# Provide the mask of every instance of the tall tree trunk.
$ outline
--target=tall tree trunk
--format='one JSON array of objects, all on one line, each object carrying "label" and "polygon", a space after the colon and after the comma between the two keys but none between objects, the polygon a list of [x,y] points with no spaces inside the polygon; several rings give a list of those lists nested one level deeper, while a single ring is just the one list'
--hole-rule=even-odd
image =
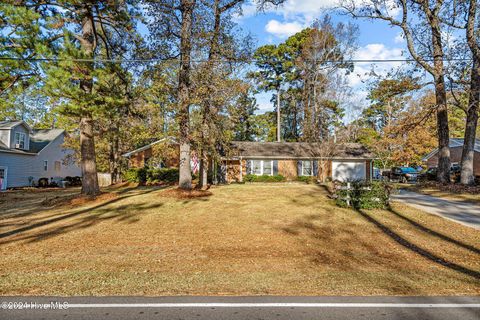
[{"label": "tall tree trunk", "polygon": [[[81,193],[90,196],[96,196],[100,192],[97,173],[95,148],[93,122],[92,116],[88,110],[83,110],[79,125],[80,131],[80,142],[81,162],[82,176],[83,176]],[[82,37],[81,46],[87,56],[93,58],[95,47],[96,46],[91,8],[85,8],[84,13],[84,17],[82,23]],[[83,79],[80,80],[80,87],[86,95],[91,95],[93,88],[93,79],[92,72],[94,67],[93,62],[85,62]]]},{"label": "tall tree trunk", "polygon": [[112,184],[116,184],[120,181],[119,162],[119,142],[118,133],[119,132],[114,129],[112,138],[110,142],[109,166],[111,179]]},{"label": "tall tree trunk", "polygon": [[81,162],[82,176],[83,176],[81,193],[90,196],[94,196],[100,193],[98,182],[98,179],[96,165],[96,160],[94,136],[93,121],[91,117],[83,116],[80,120],[80,142]]},{"label": "tall tree trunk", "polygon": [[444,75],[444,56],[442,44],[442,37],[440,23],[438,13],[430,11],[427,0],[424,4],[424,9],[429,20],[432,33],[432,44],[434,64],[434,77],[437,112],[437,116],[438,154],[438,169],[437,178],[440,183],[450,183],[450,160],[449,137],[448,111]]},{"label": "tall tree trunk", "polygon": [[464,141],[461,164],[461,183],[467,185],[472,185],[474,182],[474,151],[476,136],[476,132],[478,121],[478,115],[480,96],[480,66],[478,65],[478,61],[475,61],[471,71],[471,83],[469,97],[469,103],[467,113]]},{"label": "tall tree trunk", "polygon": [[182,19],[180,49],[181,60],[180,65],[178,89],[178,104],[179,108],[178,112],[179,124],[179,147],[180,151],[179,168],[179,189],[190,190],[192,187],[192,180],[190,158],[190,116],[189,112],[190,102],[190,93],[191,47],[193,11],[195,4],[195,0],[181,0]]},{"label": "tall tree trunk", "polygon": [[471,71],[470,88],[465,131],[464,137],[464,141],[461,164],[461,183],[467,185],[472,185],[474,182],[474,151],[479,112],[480,96],[480,49],[475,38],[476,1],[471,0],[469,6],[468,19],[466,33],[467,42],[472,53],[474,62]]},{"label": "tall tree trunk", "polygon": [[445,86],[443,77],[438,77],[435,81],[435,88],[437,111],[437,126],[438,148],[438,171],[437,178],[440,183],[450,183],[450,160],[449,137],[448,114]]},{"label": "tall tree trunk", "polygon": [[280,109],[281,105],[281,98],[280,96],[281,92],[279,87],[277,90],[277,106],[276,110],[277,124],[277,142],[281,142],[281,113]]},{"label": "tall tree trunk", "polygon": [[[208,123],[212,120],[210,111],[215,107],[213,101],[209,98],[216,93],[215,92],[214,84],[209,83],[207,87],[209,92],[208,97],[204,103],[203,109],[202,120],[201,143],[202,143],[200,156],[199,175],[199,188],[204,188],[207,186],[208,166],[208,155],[205,149],[207,143],[208,132],[210,129]],[[222,11],[220,8],[220,0],[215,0],[214,5],[214,20],[213,33],[210,42],[209,55],[208,57],[206,75],[210,74],[209,79],[214,80],[214,64],[219,55],[218,40],[220,35],[221,17]]]}]

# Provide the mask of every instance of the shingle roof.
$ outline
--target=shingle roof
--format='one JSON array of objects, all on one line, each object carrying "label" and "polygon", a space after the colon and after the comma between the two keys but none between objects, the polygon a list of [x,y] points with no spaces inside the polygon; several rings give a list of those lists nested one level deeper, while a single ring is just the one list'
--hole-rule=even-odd
[{"label": "shingle roof", "polygon": [[5,121],[0,121],[0,129],[9,129],[14,127],[22,123],[24,121],[19,120],[15,120],[9,121],[11,120],[7,120]]},{"label": "shingle roof", "polygon": [[[35,129],[37,130],[32,130],[32,132],[29,137],[30,137],[29,150],[21,150],[13,148],[8,148],[4,143],[0,142],[0,151],[12,152],[22,154],[32,154],[39,153],[43,149],[51,142],[61,135],[65,131],[62,129]],[[9,127],[11,128],[23,122],[21,121],[16,124]],[[13,123],[16,121],[8,121],[9,123]],[[3,128],[9,128],[6,124]],[[7,121],[2,121],[0,124],[7,122]]]},{"label": "shingle roof", "polygon": [[44,148],[52,141],[55,139],[65,131],[62,129],[35,129],[34,128],[33,133],[30,137],[30,147],[29,152],[31,152],[38,153]]},{"label": "shingle roof", "polygon": [[[450,138],[449,143],[449,147],[452,148],[462,147],[463,148],[464,139],[460,138]],[[438,148],[436,148],[433,150],[422,159],[424,161],[426,161],[436,154],[438,152]],[[480,139],[475,139],[474,151],[480,153]]]},{"label": "shingle roof", "polygon": [[[365,147],[358,143],[341,143],[335,144],[333,148],[327,147],[326,144],[320,143],[294,142],[252,142],[234,141],[232,144],[232,154],[236,156],[249,157],[288,159],[317,158],[350,159],[372,159],[376,157]],[[328,148],[332,150],[327,152]]]}]

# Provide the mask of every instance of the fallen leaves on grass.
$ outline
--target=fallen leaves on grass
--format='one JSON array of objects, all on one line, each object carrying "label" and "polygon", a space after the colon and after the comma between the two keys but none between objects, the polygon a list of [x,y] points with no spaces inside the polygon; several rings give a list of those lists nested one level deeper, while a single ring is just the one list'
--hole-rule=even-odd
[{"label": "fallen leaves on grass", "polygon": [[435,182],[426,182],[421,184],[422,187],[427,187],[435,188],[441,191],[449,192],[457,194],[462,194],[466,193],[471,194],[480,194],[480,186],[469,186],[458,184],[443,184]]},{"label": "fallen leaves on grass", "polygon": [[51,207],[66,206],[68,207],[79,206],[87,204],[92,204],[99,203],[119,197],[116,193],[104,192],[94,198],[92,197],[79,194],[73,195],[64,195],[56,196],[49,198],[48,197],[40,203],[42,206]]},{"label": "fallen leaves on grass", "polygon": [[177,199],[189,199],[207,197],[212,195],[213,194],[209,191],[203,190],[184,190],[176,188],[168,190],[167,190],[159,194],[163,197],[169,197]]}]

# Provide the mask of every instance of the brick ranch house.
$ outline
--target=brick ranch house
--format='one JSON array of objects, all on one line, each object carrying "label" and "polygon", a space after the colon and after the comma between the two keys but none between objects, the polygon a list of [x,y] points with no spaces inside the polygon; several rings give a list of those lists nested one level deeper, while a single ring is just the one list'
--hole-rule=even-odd
[{"label": "brick ranch house", "polygon": [[[456,138],[451,138],[449,143],[451,159],[451,164],[460,164],[462,155],[464,139]],[[480,139],[476,139],[475,143],[474,152],[474,176],[480,176]],[[427,155],[422,159],[425,163],[428,168],[433,167],[438,167],[438,148],[436,148]]]},{"label": "brick ranch house", "polygon": [[[221,163],[217,164],[209,163],[209,167],[215,172],[216,180],[225,183],[242,182],[246,174],[263,175],[282,175],[288,180],[294,180],[299,176],[312,176],[317,177],[321,180],[328,179],[343,181],[366,180],[371,180],[372,175],[374,155],[359,143],[340,143],[326,149],[326,144],[318,143],[292,142],[247,142],[233,141],[230,146],[229,151],[222,158]],[[167,137],[154,142],[124,154],[128,161],[130,168],[139,168],[147,166],[154,167],[149,163],[153,156],[155,148],[168,148],[172,150],[162,161],[161,167],[178,167],[178,156],[179,152],[178,145],[174,138]],[[196,158],[195,151],[192,151],[192,158]]]},{"label": "brick ranch house", "polygon": [[224,171],[227,183],[243,181],[246,174],[263,175],[281,175],[290,180],[294,180],[299,176],[312,176],[317,177],[321,180],[328,179],[343,181],[366,180],[371,180],[372,175],[374,155],[359,143],[340,143],[327,148],[325,144],[321,143],[291,142],[232,142],[231,155],[224,159]]}]

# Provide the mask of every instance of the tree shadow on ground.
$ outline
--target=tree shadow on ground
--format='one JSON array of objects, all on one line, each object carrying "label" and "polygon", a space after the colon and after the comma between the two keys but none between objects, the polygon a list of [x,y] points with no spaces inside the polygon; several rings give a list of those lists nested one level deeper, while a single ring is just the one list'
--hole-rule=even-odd
[{"label": "tree shadow on ground", "polygon": [[445,241],[452,243],[468,250],[476,254],[480,254],[480,249],[468,244],[466,244],[458,240],[452,238],[440,233],[428,228],[421,224],[403,215],[394,209],[389,206],[388,211],[396,216],[412,225],[420,230]]},{"label": "tree shadow on ground", "polygon": [[356,210],[356,212],[380,229],[384,233],[396,242],[407,249],[435,263],[461,273],[472,277],[480,280],[480,272],[470,269],[449,261],[433,253],[414,244],[374,218],[362,210]]},{"label": "tree shadow on ground", "polygon": [[[415,290],[398,275],[404,272],[404,266],[392,262],[398,258],[396,252],[389,250],[383,250],[379,243],[371,240],[371,236],[367,234],[362,226],[347,219],[338,222],[335,210],[330,208],[330,212],[306,215],[285,226],[280,227],[280,230],[289,235],[300,245],[300,250],[315,267],[322,270],[335,270],[335,272],[359,272],[371,270],[378,270],[379,267],[390,272],[392,276],[388,276],[388,281],[379,281],[375,286],[388,290],[393,294],[405,294]],[[363,283],[364,279],[359,275],[358,282]]]},{"label": "tree shadow on ground", "polygon": [[[94,206],[88,207],[80,210],[65,214],[59,214],[54,217],[22,227],[7,231],[0,234],[0,239],[16,236],[12,239],[1,241],[1,244],[4,244],[26,240],[30,242],[42,240],[74,230],[90,227],[102,221],[109,220],[114,220],[129,223],[133,223],[139,220],[138,216],[142,214],[142,210],[157,208],[163,205],[162,203],[154,204],[141,203],[137,204],[128,204],[110,208],[105,207],[126,199],[147,194],[161,189],[152,187],[151,189],[134,190],[121,196]],[[48,228],[32,234],[24,234],[34,230],[52,225]],[[66,223],[63,225],[56,225],[56,223]],[[66,221],[71,218],[77,218],[70,221]]]}]

